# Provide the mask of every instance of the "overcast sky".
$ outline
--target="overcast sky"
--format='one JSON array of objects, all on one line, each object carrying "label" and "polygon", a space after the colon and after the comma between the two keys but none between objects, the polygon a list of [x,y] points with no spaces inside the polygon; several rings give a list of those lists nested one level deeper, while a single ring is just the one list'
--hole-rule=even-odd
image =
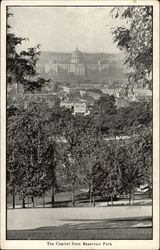
[{"label": "overcast sky", "polygon": [[41,51],[72,52],[77,45],[82,52],[94,52],[117,53],[119,52],[112,40],[111,27],[115,26],[116,24],[115,20],[112,19],[110,12],[111,8],[109,7],[63,7],[12,7],[9,11],[15,15],[13,17],[9,18],[9,22],[12,27],[12,31],[18,36],[22,37],[29,38],[29,42],[25,42],[24,48],[31,47],[41,43]]}]

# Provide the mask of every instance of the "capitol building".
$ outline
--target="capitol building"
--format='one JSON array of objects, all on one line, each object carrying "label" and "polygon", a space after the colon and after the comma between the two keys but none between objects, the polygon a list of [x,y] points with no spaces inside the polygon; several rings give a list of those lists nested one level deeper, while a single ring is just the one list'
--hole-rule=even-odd
[{"label": "capitol building", "polygon": [[86,67],[84,63],[83,62],[83,56],[81,51],[77,47],[75,51],[74,50],[71,56],[71,63],[69,64],[63,63],[59,63],[52,61],[50,61],[50,63],[45,65],[45,73],[53,72],[51,73],[54,75],[58,75],[62,73],[71,73],[77,76],[85,76],[86,72]]},{"label": "capitol building", "polygon": [[123,64],[119,54],[92,53],[88,53],[86,52],[82,53],[78,47],[71,53],[63,52],[43,52],[37,65],[37,69],[42,78],[47,78],[54,79],[62,81],[67,81],[71,82],[72,80],[79,79],[95,82],[106,82],[110,80],[119,80],[125,77],[125,73],[123,70]]}]

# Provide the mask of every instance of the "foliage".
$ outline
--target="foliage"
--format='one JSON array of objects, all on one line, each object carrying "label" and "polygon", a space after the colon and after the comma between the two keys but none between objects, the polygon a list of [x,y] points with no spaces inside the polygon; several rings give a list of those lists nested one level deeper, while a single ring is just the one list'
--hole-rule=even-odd
[{"label": "foliage", "polygon": [[147,128],[143,135],[137,135],[128,141],[123,140],[121,141],[108,141],[107,144],[103,159],[104,160],[102,165],[101,172],[101,182],[96,186],[97,190],[108,197],[113,197],[119,195],[128,195],[130,201],[133,196],[136,189],[143,185],[148,188],[151,193],[152,179],[152,146],[151,131],[149,132]]},{"label": "foliage", "polygon": [[153,152],[152,147],[152,128],[150,127],[146,127],[142,126],[144,127],[140,129],[142,130],[138,132],[139,136],[136,139],[137,142],[140,149],[139,154],[142,158],[142,164],[143,162],[142,171],[141,180],[143,185],[147,188],[148,188],[150,195],[152,191],[152,165],[153,161],[152,156]]},{"label": "foliage", "polygon": [[152,48],[153,44],[152,39],[153,39],[152,34],[152,19],[153,11],[151,6],[132,6],[128,7],[116,7],[112,9],[113,17],[117,19],[121,19],[123,24],[113,29],[112,32],[114,40],[119,48],[124,51],[125,57],[125,64],[134,71],[130,75],[134,80],[136,82],[143,80],[145,80],[145,83],[149,83],[151,88],[151,81],[148,77],[152,71]]},{"label": "foliage", "polygon": [[93,123],[96,128],[99,128],[100,131],[105,134],[110,133],[114,126],[113,119],[113,118],[117,112],[116,103],[114,96],[104,95],[102,95],[95,103],[92,108],[91,114],[90,114],[92,125]]},{"label": "foliage", "polygon": [[113,121],[115,133],[122,135],[131,135],[137,133],[139,132],[137,131],[142,131],[142,127],[150,127],[152,123],[152,102],[150,101],[144,101],[140,102],[132,102],[128,107],[124,108],[120,108],[113,118],[112,123]]},{"label": "foliage", "polygon": [[[13,16],[7,8],[7,85],[7,131],[7,187],[9,192],[13,194],[18,193],[23,200],[27,195],[34,196],[41,196],[55,181],[55,143],[49,141],[49,138],[46,132],[46,123],[45,118],[37,107],[31,106],[27,109],[23,109],[23,103],[24,101],[21,95],[17,95],[21,86],[24,89],[22,90],[32,92],[41,90],[45,83],[50,81],[49,80],[45,80],[39,77],[36,70],[36,65],[40,55],[40,45],[38,45],[34,48],[29,48],[26,50],[18,51],[17,47],[28,39],[18,37],[13,33],[11,31],[11,27],[9,24],[9,17]],[[16,94],[13,90],[13,85],[16,85]],[[9,90],[11,85],[11,91]]]},{"label": "foliage", "polygon": [[18,193],[22,198],[23,198],[29,195],[32,196],[42,196],[46,190],[55,183],[55,173],[56,157],[55,142],[50,141],[45,131],[46,123],[44,118],[38,114],[36,107],[33,107],[27,110],[18,110],[14,115],[8,118],[7,141],[7,177],[8,189],[10,193],[14,187],[14,192]]},{"label": "foliage", "polygon": [[[100,131],[105,131],[101,129],[108,125],[108,138],[104,147],[96,154],[96,160],[100,156],[102,160],[97,168],[96,174],[91,177],[97,176],[94,189],[102,195],[106,195],[109,197],[113,197],[117,195],[127,194],[131,198],[137,187],[144,185],[148,187],[149,191],[152,191],[152,175],[151,177],[152,169],[152,105],[151,101],[136,102],[132,102],[128,107],[115,110],[114,103],[112,99],[104,97],[104,100],[100,99],[93,108],[94,113],[94,119],[97,119],[97,125],[99,123],[99,127]],[[123,140],[118,140],[114,139],[113,135],[130,136],[129,140],[121,139]],[[91,145],[90,150],[94,152]],[[98,120],[96,116],[98,113]],[[84,150],[86,154],[88,151]],[[89,162],[91,165],[91,158]],[[95,110],[98,110],[96,114]],[[91,116],[93,115],[92,111]]]},{"label": "foliage", "polygon": [[30,91],[41,90],[41,89],[43,85],[50,80],[45,80],[37,75],[36,66],[38,60],[40,55],[40,45],[35,46],[37,47],[31,48],[26,49],[28,50],[23,50],[20,52],[17,51],[17,47],[18,45],[22,45],[22,43],[28,39],[20,37],[15,36],[15,34],[10,31],[11,27],[8,23],[8,18],[13,15],[9,12],[8,8],[7,11],[7,56],[7,84],[11,84],[11,85],[15,84],[23,86],[24,90],[26,91]]},{"label": "foliage", "polygon": [[114,96],[103,95],[94,105],[93,105],[91,113],[88,119],[95,127],[101,131],[104,136],[110,136],[126,135],[130,135],[137,132],[138,128],[142,126],[150,127],[152,122],[152,103],[149,99],[149,101],[135,102],[130,103],[128,107],[117,109],[115,104],[115,100]]},{"label": "foliage", "polygon": [[[46,107],[42,112],[41,107],[30,105],[27,109],[23,109],[22,98],[17,96],[15,100],[8,101],[7,118],[7,189],[10,194],[19,194],[22,199],[28,196],[43,196],[44,192],[51,187],[64,185],[63,181],[58,181],[64,178],[68,185],[69,183],[72,190],[72,200],[74,205],[75,200],[74,193],[76,185],[88,185],[90,193],[90,199],[97,194],[111,197],[124,194],[130,196],[134,193],[135,189],[141,185],[147,185],[151,191],[152,185],[152,131],[151,127],[152,123],[152,102],[133,102],[128,107],[117,110],[115,96],[103,95],[94,103],[90,116],[72,116],[71,112],[59,106],[59,101],[58,99],[51,113],[48,112]],[[134,70],[134,77],[138,80],[147,78],[152,69],[152,36],[151,32],[152,16],[152,9],[149,7],[128,7],[120,9],[114,8],[116,18],[121,17],[128,21],[127,27],[119,27],[114,30],[113,34],[118,45],[121,49],[125,50],[126,58],[125,63]],[[36,65],[40,54],[39,45],[35,48],[30,48],[25,51],[17,52],[17,45],[21,45],[25,39],[16,37],[7,25],[7,84],[15,84],[22,85],[25,90],[33,92],[42,88],[47,81],[38,77],[36,70]],[[115,135],[130,135],[129,141],[121,140],[115,140]],[[56,83],[55,87],[57,90],[58,86]],[[105,141],[106,136],[110,138]],[[12,14],[7,13],[8,17]]]},{"label": "foliage", "polygon": [[[116,195],[121,193],[122,187],[122,180],[121,163],[121,159],[116,155],[117,151],[118,150],[120,145],[116,144],[118,143],[114,141],[108,141],[106,145],[106,148],[104,156],[104,160],[103,169],[104,173],[103,178],[101,184],[98,188],[101,192],[103,194],[107,195],[108,199],[110,197],[116,196]],[[123,161],[125,161],[124,158]]]},{"label": "foliage", "polygon": [[62,120],[59,124],[61,130],[62,130],[61,134],[62,136],[59,144],[60,164],[59,170],[62,176],[65,175],[70,185],[72,192],[72,203],[74,207],[75,205],[75,196],[74,198],[75,185],[77,184],[78,178],[79,158],[80,157],[79,152],[79,147],[80,131],[80,127],[77,126],[76,121],[73,116],[71,119],[67,120]]},{"label": "foliage", "polygon": [[[7,176],[8,190],[11,194],[16,193],[24,197],[28,195],[42,196],[45,191],[51,187],[58,185],[61,190],[67,183],[72,191],[72,200],[74,206],[75,202],[74,192],[77,186],[89,186],[90,200],[97,195],[104,195],[110,198],[119,195],[127,195],[131,198],[138,186],[145,185],[152,191],[152,131],[151,127],[152,121],[152,106],[151,102],[135,103],[119,111],[115,110],[114,99],[107,96],[96,102],[92,112],[90,116],[72,116],[68,110],[59,108],[59,104],[48,117],[37,107],[32,106],[26,110],[15,109],[15,107],[8,109],[8,128],[7,139],[8,143],[7,150]],[[95,126],[94,120],[100,121],[100,125],[103,126],[105,121],[108,126],[108,134],[109,138],[106,141],[102,132],[101,127]],[[116,140],[113,136],[113,130],[114,134],[129,135],[130,140]],[[110,121],[112,116],[112,123],[107,122]],[[99,112],[94,112],[99,109]]]},{"label": "foliage", "polygon": [[[79,147],[80,155],[79,167],[78,172],[78,176],[79,180],[82,185],[87,185],[89,189],[90,204],[91,202],[92,196],[95,196],[96,192],[96,186],[99,182],[99,179],[96,177],[101,173],[101,169],[99,169],[103,163],[104,141],[102,137],[101,133],[98,132],[97,129],[92,126],[87,126],[86,130],[81,133],[80,143]],[[99,173],[97,175],[97,169]]]}]

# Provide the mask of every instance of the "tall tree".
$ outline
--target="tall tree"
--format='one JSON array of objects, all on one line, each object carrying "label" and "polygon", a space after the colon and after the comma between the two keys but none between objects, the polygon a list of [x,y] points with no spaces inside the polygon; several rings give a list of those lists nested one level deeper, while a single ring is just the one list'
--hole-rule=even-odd
[{"label": "tall tree", "polygon": [[95,205],[95,203],[96,185],[98,181],[96,177],[97,173],[97,168],[99,169],[103,161],[104,154],[103,156],[104,148],[104,142],[101,133],[99,133],[97,129],[92,126],[91,126],[81,133],[81,135],[79,148],[80,156],[80,161],[78,175],[80,179],[81,183],[87,185],[89,190],[89,194],[90,206],[92,206],[92,198],[93,200],[93,205]]},{"label": "tall tree", "polygon": [[61,127],[63,137],[61,139],[60,148],[59,152],[60,152],[61,163],[62,161],[61,167],[59,170],[66,176],[70,184],[72,192],[72,205],[75,206],[75,186],[78,180],[79,157],[79,148],[80,132],[81,128],[77,126],[74,116],[69,120],[62,120],[61,122],[60,129]]},{"label": "tall tree", "polygon": [[113,121],[114,126],[113,129],[118,133],[116,134],[125,135],[132,135],[136,133],[140,133],[137,131],[142,131],[142,127],[150,128],[152,125],[152,103],[149,99],[149,101],[135,102],[130,103],[128,107],[122,108],[120,108],[113,118],[112,123]]},{"label": "tall tree", "polygon": [[[111,198],[111,202],[113,206],[113,198],[119,194],[121,193],[122,187],[122,175],[120,158],[118,157],[117,156],[117,149],[118,151],[121,145],[115,140],[107,140],[107,142],[105,142],[105,145],[103,155],[103,162],[101,166],[101,181],[96,187],[102,195],[108,196],[107,197],[108,202]],[[124,159],[122,159],[122,162],[124,162]]]},{"label": "tall tree", "polygon": [[7,9],[7,60],[7,84],[16,84],[17,86],[17,91],[19,86],[23,86],[24,90],[26,91],[30,91],[41,90],[42,86],[44,86],[45,83],[49,81],[42,78],[38,76],[36,69],[36,65],[40,55],[40,46],[39,43],[36,47],[32,48],[28,48],[27,50],[23,50],[19,52],[18,53],[17,47],[18,45],[22,45],[23,42],[27,40],[26,38],[18,37],[13,33],[11,31],[11,27],[9,24],[9,17],[13,16],[9,11],[9,9]]},{"label": "tall tree", "polygon": [[26,196],[30,196],[33,202],[34,197],[39,196],[43,196],[45,191],[47,190],[56,183],[55,176],[56,154],[55,155],[56,147],[55,142],[50,141],[45,129],[46,125],[46,122],[43,115],[38,112],[37,108],[33,106],[32,109],[22,110],[18,110],[14,116],[10,116],[8,124],[7,135],[7,160],[7,177],[8,189],[11,194],[16,193],[20,195],[24,208],[24,200]]},{"label": "tall tree", "polygon": [[[43,168],[45,155],[42,156],[42,152],[48,150],[49,144],[47,135],[44,136],[43,123],[44,120],[37,117],[36,110],[32,107],[25,111],[20,103],[23,103],[23,98],[19,95],[18,90],[21,85],[24,91],[30,91],[32,92],[41,90],[42,87],[47,81],[39,77],[36,70],[36,65],[40,55],[40,45],[38,45],[34,48],[29,48],[26,50],[22,50],[18,53],[17,46],[28,40],[22,37],[18,37],[11,31],[11,27],[9,24],[9,20],[12,15],[8,7],[7,12],[7,84],[7,118],[8,116],[7,125],[7,181],[8,191],[14,195],[18,192],[21,197],[24,205],[24,200],[27,195],[34,196],[41,195],[43,191],[47,188],[46,183],[46,175],[48,179],[47,169]],[[16,85],[16,93],[8,90],[13,90],[13,85]],[[45,166],[49,167],[49,163]],[[43,151],[41,147],[44,147]]]},{"label": "tall tree", "polygon": [[92,108],[90,116],[91,121],[90,122],[100,131],[105,134],[112,133],[113,132],[114,124],[113,119],[117,112],[116,103],[114,96],[104,95],[102,95],[95,103]]},{"label": "tall tree", "polygon": [[147,189],[148,189],[149,197],[152,195],[152,173],[153,169],[152,168],[153,158],[152,139],[152,127],[143,127],[145,126],[141,127],[137,137],[135,137],[136,143],[138,144],[139,150],[139,155],[141,158],[141,170],[142,174],[141,179],[142,184],[146,190]]},{"label": "tall tree", "polygon": [[116,7],[112,9],[112,13],[114,18],[121,20],[119,23],[123,23],[112,30],[113,36],[116,43],[119,49],[123,51],[125,56],[125,63],[133,72],[128,76],[136,82],[141,82],[149,84],[151,89],[152,85],[152,81],[151,77],[149,77],[152,71],[152,53],[153,39],[152,32],[153,34],[152,25],[152,21],[153,11],[151,6],[132,6],[128,7]]}]

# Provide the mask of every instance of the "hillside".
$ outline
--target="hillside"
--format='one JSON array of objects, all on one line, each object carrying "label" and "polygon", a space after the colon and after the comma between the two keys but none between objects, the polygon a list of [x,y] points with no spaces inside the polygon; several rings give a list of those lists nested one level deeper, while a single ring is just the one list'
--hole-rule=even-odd
[{"label": "hillside", "polygon": [[[97,63],[100,59],[102,62],[102,59],[104,63],[108,63],[117,62],[120,67],[120,63],[122,67],[122,58],[120,54],[114,54],[96,53],[83,53],[83,62],[87,64],[97,64]],[[71,59],[71,54],[73,53],[55,52],[41,52],[41,54],[40,58],[39,63],[43,65],[44,64],[49,62],[50,61],[54,61],[58,63],[70,63]]]}]

